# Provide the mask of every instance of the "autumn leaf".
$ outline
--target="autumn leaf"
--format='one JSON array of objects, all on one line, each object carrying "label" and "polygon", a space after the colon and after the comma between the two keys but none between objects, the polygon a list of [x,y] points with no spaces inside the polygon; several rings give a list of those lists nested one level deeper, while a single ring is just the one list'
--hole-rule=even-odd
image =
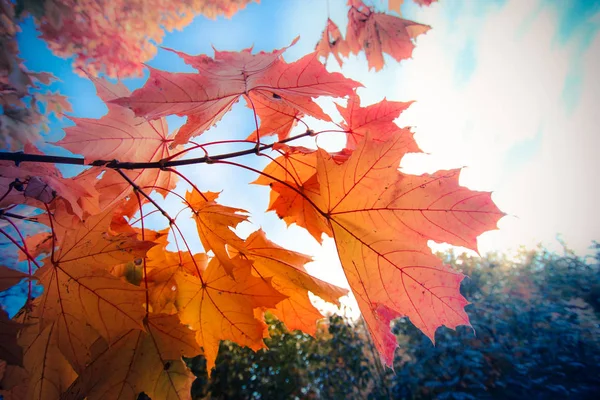
[{"label": "autumn leaf", "polygon": [[429,240],[475,249],[477,236],[496,227],[497,220],[503,215],[493,203],[489,193],[472,191],[458,185],[459,170],[441,171],[431,175],[411,176],[398,171],[399,161],[408,150],[401,136],[397,136],[384,143],[374,141],[367,135],[347,161],[340,165],[323,150],[319,150],[317,164],[318,179],[321,186],[320,195],[311,199],[328,217],[344,271],[381,356],[386,365],[391,365],[397,344],[388,324],[395,317],[406,316],[433,341],[436,328],[442,325],[452,328],[470,323],[463,307],[467,304],[459,290],[463,275],[443,265],[427,246]]},{"label": "autumn leaf", "polygon": [[369,69],[373,68],[377,71],[381,70],[384,64],[383,53],[387,53],[398,61],[411,57],[414,46],[412,39],[428,31],[430,27],[426,25],[420,24],[391,15],[375,12],[360,0],[351,0],[351,7],[348,13],[348,22],[346,40],[348,47],[353,54],[358,54],[359,51],[364,50],[368,61]]},{"label": "autumn leaf", "polygon": [[252,132],[247,139],[255,141],[259,138],[276,134],[280,141],[288,137],[292,129],[296,126],[298,121],[305,115],[293,107],[283,102],[275,102],[273,96],[267,97],[263,94],[256,94],[251,97],[252,102],[248,106],[253,109],[261,123],[258,131]]},{"label": "autumn leaf", "polygon": [[[51,233],[47,232],[40,232],[30,236],[25,237],[26,244],[29,254],[36,259],[39,255],[50,252],[52,247],[52,237]],[[23,252],[19,252],[19,261],[27,261],[27,256]]]},{"label": "autumn leaf", "polygon": [[230,275],[235,267],[228,251],[228,247],[235,248],[239,248],[243,247],[243,240],[236,235],[231,229],[236,227],[240,223],[247,220],[247,216],[239,213],[246,213],[245,210],[225,206],[215,203],[219,193],[207,192],[201,194],[195,191],[186,193],[186,200],[191,209],[203,247],[206,252],[212,251],[223,267]]},{"label": "autumn leaf", "polygon": [[[0,379],[0,395],[2,395],[4,400],[21,400],[26,398],[29,384],[29,381],[27,371],[22,367],[11,365],[7,365],[4,361],[5,369]],[[0,364],[4,362],[1,360]]]},{"label": "autumn leaf", "polygon": [[189,325],[196,333],[196,340],[203,348],[207,363],[207,370],[210,371],[214,365],[219,346],[220,340],[230,340],[242,346],[247,346],[255,350],[265,347],[262,339],[266,324],[261,320],[256,319],[254,315],[254,308],[275,308],[278,303],[286,298],[272,287],[269,279],[263,279],[252,276],[250,262],[238,263],[233,272],[233,278],[227,273],[217,258],[213,258],[200,278],[185,274],[176,276],[178,289],[177,305],[182,323]]},{"label": "autumn leaf", "polygon": [[309,291],[326,301],[339,305],[338,299],[347,294],[347,290],[328,283],[312,276],[306,271],[304,264],[311,261],[311,257],[281,247],[267,239],[265,234],[261,229],[252,233],[245,241],[245,247],[239,254],[240,258],[252,261],[252,269],[255,275],[262,278],[269,278],[273,288],[289,298],[279,302],[275,308],[269,310],[283,322],[284,322],[289,330],[299,329],[312,335],[316,333],[316,322],[324,316],[313,306],[308,296]]},{"label": "autumn leaf", "polygon": [[322,36],[315,49],[318,55],[327,59],[330,54],[333,54],[336,60],[341,67],[343,63],[341,57],[342,56],[347,57],[349,53],[348,45],[344,40],[338,27],[329,17],[327,20],[326,26],[322,34]]},{"label": "autumn leaf", "polygon": [[388,0],[388,9],[392,11],[397,11],[395,12],[401,13],[401,8],[404,2],[404,0]]},{"label": "autumn leaf", "polygon": [[393,136],[400,135],[404,137],[407,152],[421,152],[411,134],[409,128],[400,128],[393,122],[405,110],[413,103],[411,102],[395,102],[384,99],[378,103],[365,107],[361,107],[360,98],[356,93],[349,97],[347,107],[335,105],[346,123],[341,124],[347,135],[346,149],[355,149],[358,143],[369,133],[372,140],[385,142]]},{"label": "autumn leaf", "polygon": [[[314,195],[318,194],[320,189],[316,175],[316,151],[302,147],[296,147],[279,144],[273,148],[280,152],[281,156],[274,160],[264,168],[263,174],[252,183],[271,187],[269,210],[275,211],[279,217],[285,221],[288,226],[294,223],[306,229],[318,242],[322,244],[322,233],[331,236],[330,226],[326,220],[314,207],[310,202],[310,194]],[[348,152],[333,153],[334,160],[342,162],[349,156]]]},{"label": "autumn leaf", "polygon": [[[60,335],[54,322],[43,327],[36,323],[36,318],[29,311],[17,315],[17,322],[25,326],[20,332],[18,341],[23,351],[24,368],[27,373],[28,384],[26,399],[50,400],[59,399],[62,393],[76,378],[77,374],[59,349],[58,341]],[[20,375],[12,377],[21,380]],[[17,384],[19,382],[11,382]]]},{"label": "autumn leaf", "polygon": [[145,321],[145,331],[134,329],[128,331],[108,345],[100,343],[96,346],[97,352],[94,356],[94,361],[89,364],[67,391],[68,395],[76,397],[77,394],[86,393],[89,400],[98,399],[135,399],[141,391],[153,399],[178,400],[188,399],[194,377],[180,357],[185,356],[192,357],[200,354],[200,349],[191,330],[180,323],[176,315],[150,314]]},{"label": "autumn leaf", "polygon": [[29,275],[13,269],[0,265],[0,291],[3,291],[17,284],[23,279],[29,277]]},{"label": "autumn leaf", "polygon": [[[317,53],[309,54],[297,61],[289,64],[280,58],[285,48],[268,53],[251,54],[251,48],[238,52],[215,51],[214,59],[205,55],[191,56],[178,52],[185,62],[197,69],[200,73],[171,73],[150,68],[150,76],[145,86],[137,90],[130,96],[114,100],[118,104],[129,107],[138,115],[153,119],[172,114],[189,117],[186,124],[181,128],[175,138],[174,144],[184,144],[192,137],[200,134],[218,122],[237,100],[243,95],[251,108],[255,101],[261,105],[257,108],[264,118],[269,113],[268,118],[260,123],[266,125],[265,132],[283,134],[282,132],[270,132],[271,119],[277,119],[278,126],[286,126],[295,121],[296,117],[289,109],[293,109],[300,113],[326,120],[331,120],[311,98],[321,96],[341,97],[351,94],[353,88],[361,85],[336,73],[329,73],[319,61]],[[278,116],[280,110],[285,116]],[[259,126],[259,135],[263,135]],[[287,118],[287,123],[281,122]]]},{"label": "autumn leaf", "polygon": [[4,360],[8,364],[20,366],[23,364],[23,356],[22,349],[17,342],[17,334],[22,327],[22,325],[9,319],[7,314],[4,310],[0,309],[0,360]]},{"label": "autumn leaf", "polygon": [[88,324],[109,341],[129,329],[142,329],[144,291],[115,277],[107,271],[110,266],[127,262],[144,256],[153,243],[140,241],[134,236],[122,234],[112,234],[109,228],[112,216],[112,209],[75,224],[62,226],[60,215],[55,215],[53,224],[56,244],[55,252],[44,260],[44,266],[36,271],[35,275],[45,289],[34,315],[40,320],[41,329],[52,323],[59,334],[59,346],[65,355],[73,355],[78,369],[89,356],[88,342],[85,328]]},{"label": "autumn leaf", "polygon": [[146,265],[149,302],[154,313],[160,313],[173,314],[177,312],[175,305],[177,294],[177,284],[176,279],[177,275],[185,273],[192,275],[199,276],[201,272],[205,270],[208,263],[208,256],[204,253],[199,253],[192,255],[188,252],[181,251],[175,252],[166,249],[167,243],[166,240],[162,246],[156,246],[148,251],[146,258]]},{"label": "autumn leaf", "polygon": [[[343,268],[382,359],[390,366],[397,343],[389,324],[400,316],[407,317],[432,340],[438,327],[469,324],[459,286],[464,276],[445,265],[428,248],[429,239],[475,249],[478,234],[494,228],[501,215],[488,194],[459,186],[458,169],[414,177],[397,170],[404,153],[419,152],[411,131],[393,122],[411,104],[386,100],[364,107],[355,91],[361,84],[326,69],[319,59],[333,54],[341,66],[343,57],[365,50],[369,68],[382,69],[386,52],[398,61],[411,57],[415,38],[430,27],[375,11],[360,0],[350,0],[346,39],[330,18],[313,53],[287,63],[282,54],[292,45],[271,52],[215,51],[213,56],[192,56],[170,49],[197,72],[174,73],[152,69],[144,87],[132,93],[122,84],[91,77],[99,96],[106,104],[109,112],[99,119],[76,118],[57,145],[84,157],[85,171],[69,179],[34,147],[27,143],[22,161],[14,152],[0,162],[0,218],[21,223],[2,233],[19,248],[19,261],[27,261],[33,276],[0,265],[0,291],[27,279],[35,279],[44,287],[41,296],[29,292],[28,301],[12,321],[0,311],[0,363],[1,395],[8,399],[136,399],[141,392],[154,399],[188,399],[194,377],[181,358],[204,352],[209,372],[215,364],[220,342],[226,339],[255,350],[266,347],[262,340],[269,335],[263,315],[269,310],[290,328],[314,334],[321,314],[311,303],[310,293],[334,304],[348,291],[311,276],[304,266],[312,258],[274,244],[261,229],[242,239],[235,230],[250,217],[245,210],[218,204],[218,193],[200,191],[190,179],[193,190],[182,199],[196,225],[204,253],[192,253],[177,215],[153,196],[173,192],[178,174],[164,163],[190,151],[189,164],[246,156],[252,150],[210,155],[203,142],[174,152],[176,148],[215,125],[241,97],[253,111],[255,126],[248,139],[259,142],[266,136],[277,135],[278,143],[255,148],[257,155],[270,146],[276,155],[254,183],[271,187],[269,208],[287,223],[303,227],[320,243],[324,234],[334,238]],[[187,25],[198,12],[209,16],[230,15],[249,0],[196,0],[184,5],[163,0],[106,3],[63,1],[47,2],[42,16],[34,17],[53,51],[63,55],[76,55],[76,64],[88,66],[92,77],[100,71],[122,76],[142,71],[138,61],[150,59],[166,30]],[[1,11],[12,48],[7,48],[6,88],[0,96],[5,115],[1,122],[9,147],[36,136],[45,119],[28,109],[44,102],[58,117],[71,109],[65,97],[54,93],[39,95],[28,92],[28,85],[52,80],[48,74],[25,73],[16,59],[16,26],[12,3]],[[347,135],[347,147],[336,153],[289,145],[291,131],[307,116],[332,121],[314,100],[319,96],[348,97],[347,106],[337,106],[344,120],[337,126]],[[165,117],[172,115],[187,116],[186,124],[169,135]],[[121,168],[110,161],[153,163],[161,168]],[[32,222],[43,224],[42,232],[18,231]],[[156,226],[152,214],[169,224],[164,230]],[[241,134],[208,144],[237,142]],[[389,5],[399,11],[402,1],[390,0]],[[167,243],[173,227],[178,243]],[[419,5],[429,4],[435,0],[414,0]],[[75,12],[86,18],[71,18]]]},{"label": "autumn leaf", "polygon": [[[108,113],[100,119],[72,118],[76,126],[65,128],[65,137],[56,143],[74,153],[83,155],[87,162],[99,160],[109,160],[144,162],[156,162],[174,155],[169,148],[172,139],[169,135],[167,123],[164,118],[151,122],[134,115],[132,111],[112,103],[114,99],[130,95],[129,90],[121,83],[113,84],[103,79],[91,77],[98,95],[107,105]],[[100,209],[104,210],[122,202],[125,198],[133,193],[132,187],[119,173],[111,169],[92,168],[78,178],[79,180],[92,178],[96,189],[100,194]],[[177,175],[155,168],[123,171],[135,184],[142,188],[153,188],[164,197],[174,188],[177,182]],[[128,210],[127,214],[131,215],[138,207],[137,200],[134,196],[133,210]],[[103,174],[99,180],[94,179],[101,173]]]}]

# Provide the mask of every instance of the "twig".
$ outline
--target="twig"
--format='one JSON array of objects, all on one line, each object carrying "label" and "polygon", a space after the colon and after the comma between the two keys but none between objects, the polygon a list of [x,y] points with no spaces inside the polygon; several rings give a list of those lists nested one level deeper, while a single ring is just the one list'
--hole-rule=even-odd
[{"label": "twig", "polygon": [[117,170],[150,169],[163,169],[169,167],[207,163],[209,164],[217,160],[221,160],[254,154],[272,147],[277,143],[286,143],[303,137],[316,135],[313,131],[307,130],[306,132],[292,137],[287,138],[275,143],[262,145],[258,149],[254,148],[240,151],[210,156],[180,160],[163,160],[152,162],[122,162],[115,160],[96,160],[86,164],[84,158],[31,154],[19,152],[0,152],[0,160],[6,160],[15,162],[18,165],[23,162],[34,162],[88,166],[93,166],[109,168]]}]

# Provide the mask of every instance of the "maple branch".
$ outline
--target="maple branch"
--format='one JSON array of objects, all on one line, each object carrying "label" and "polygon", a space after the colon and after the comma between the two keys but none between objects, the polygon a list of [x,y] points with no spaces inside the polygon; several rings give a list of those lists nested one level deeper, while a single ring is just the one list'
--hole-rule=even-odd
[{"label": "maple branch", "polygon": [[30,217],[12,213],[6,211],[2,209],[0,209],[0,218],[5,217],[13,218],[27,221],[39,223],[39,220],[35,217]]},{"label": "maple branch", "polygon": [[180,160],[169,160],[169,158],[153,162],[121,162],[117,160],[96,160],[86,164],[84,158],[76,157],[56,156],[32,154],[20,152],[0,152],[0,160],[14,161],[17,166],[22,162],[33,162],[90,166],[104,167],[116,170],[123,169],[129,170],[138,169],[163,169],[169,167],[206,163],[210,164],[214,161],[228,159],[253,154],[271,148],[278,143],[285,143],[305,137],[316,135],[311,129],[305,132],[279,141],[271,144],[262,145],[257,149],[255,148],[211,156],[206,156],[195,158]]},{"label": "maple branch", "polygon": [[33,162],[50,163],[59,164],[80,165],[84,166],[85,164],[86,166],[84,158],[75,157],[57,156],[23,153],[25,152],[0,152],[0,160],[14,161],[17,166],[22,162]]}]

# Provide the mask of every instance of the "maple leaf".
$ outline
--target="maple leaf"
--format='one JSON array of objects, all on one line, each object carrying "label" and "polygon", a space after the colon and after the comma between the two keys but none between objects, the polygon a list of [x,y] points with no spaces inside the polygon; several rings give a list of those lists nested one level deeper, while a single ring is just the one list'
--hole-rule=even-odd
[{"label": "maple leaf", "polygon": [[7,314],[4,310],[0,309],[0,360],[4,360],[6,363],[14,365],[22,365],[23,359],[22,349],[17,342],[17,334],[22,327],[22,325],[9,319]]},{"label": "maple leaf", "polygon": [[1,375],[0,382],[0,395],[2,395],[4,400],[21,400],[26,398],[28,389],[29,381],[27,371],[22,367],[12,365],[8,365],[4,362],[0,360],[0,364],[4,363],[5,369]]},{"label": "maple leaf", "polygon": [[29,275],[13,269],[0,265],[0,291],[3,291],[19,283],[23,279],[29,277]]},{"label": "maple leaf", "polygon": [[317,171],[321,192],[311,199],[321,211],[326,214],[331,226],[343,269],[383,360],[387,365],[391,365],[397,344],[388,324],[395,317],[406,316],[433,341],[436,327],[443,325],[452,328],[469,323],[464,307],[467,303],[458,290],[464,276],[443,265],[427,246],[427,241],[432,240],[475,249],[477,235],[494,228],[502,214],[493,203],[489,193],[472,191],[458,185],[459,170],[440,171],[432,175],[410,176],[398,171],[399,161],[408,150],[401,136],[394,137],[385,143],[374,141],[367,135],[347,161],[341,165],[323,150],[318,150]]},{"label": "maple leaf", "polygon": [[263,279],[252,276],[250,263],[238,263],[233,271],[233,278],[227,273],[217,258],[213,258],[201,277],[184,274],[177,275],[178,291],[177,305],[182,323],[189,325],[196,333],[196,339],[199,345],[203,347],[208,372],[214,367],[220,340],[231,340],[242,346],[247,346],[255,350],[265,347],[262,339],[266,324],[254,316],[254,308],[275,308],[278,303],[287,298],[272,287],[269,279]]},{"label": "maple leaf", "polygon": [[344,56],[347,57],[349,53],[348,45],[344,40],[338,27],[329,17],[321,38],[317,44],[315,49],[318,55],[327,59],[330,54],[333,54],[336,60],[341,67],[343,63],[340,56]]},{"label": "maple leaf", "polygon": [[355,93],[348,99],[348,103],[346,108],[336,104],[338,110],[346,122],[341,127],[346,130],[347,138],[346,148],[353,150],[368,132],[372,140],[384,142],[393,136],[398,135],[402,135],[406,143],[407,152],[421,152],[412,136],[412,134],[408,128],[399,128],[393,121],[400,116],[400,114],[410,106],[413,102],[397,102],[389,101],[385,99],[378,103],[365,107],[361,107],[360,102],[360,97]]},{"label": "maple leaf", "polygon": [[[135,116],[133,112],[110,102],[117,98],[128,96],[131,92],[121,83],[113,84],[105,80],[89,76],[96,88],[97,94],[107,105],[109,112],[100,119],[72,118],[76,125],[65,129],[65,137],[56,143],[74,153],[83,155],[87,162],[99,160],[111,160],[143,162],[155,162],[172,156],[169,146],[172,140],[168,133],[167,121],[163,118],[155,121],[149,121]],[[132,194],[132,187],[119,173],[111,169],[93,168],[76,179],[93,179],[96,188],[100,194],[100,209],[104,210],[122,202],[126,197]],[[122,171],[139,187],[154,189],[164,197],[177,184],[177,175],[155,168]],[[137,198],[133,198],[133,210],[128,210],[127,214],[131,215],[139,206]],[[102,177],[98,180],[94,179],[102,172]]]},{"label": "maple leaf", "polygon": [[185,356],[192,357],[198,355],[201,351],[195,340],[193,331],[180,323],[176,315],[150,314],[145,321],[145,331],[133,329],[126,332],[108,345],[100,342],[93,360],[66,392],[71,396],[85,392],[88,399],[135,399],[141,391],[153,399],[175,400],[188,399],[194,377],[180,357]]},{"label": "maple leaf", "polygon": [[[274,124],[281,126],[286,117],[290,124],[297,119],[297,115],[293,115],[289,109],[324,120],[331,120],[311,98],[321,96],[342,97],[351,94],[353,88],[360,86],[358,82],[353,81],[338,73],[329,73],[319,61],[317,53],[308,54],[299,60],[288,64],[280,58],[285,48],[268,53],[251,54],[251,48],[238,52],[215,51],[215,57],[211,58],[205,55],[191,56],[178,52],[185,62],[197,69],[200,73],[171,73],[150,68],[150,76],[145,86],[137,90],[129,97],[124,97],[114,101],[118,104],[129,107],[138,115],[153,119],[172,114],[188,116],[188,120],[175,137],[174,145],[186,143],[191,137],[201,134],[221,119],[241,96],[245,97],[250,108],[255,100],[262,105],[256,109],[269,119],[277,118],[278,122],[260,121],[267,126]],[[282,132],[269,132],[272,128],[265,128],[268,134],[277,133],[281,136]],[[283,117],[279,115],[279,110],[283,113]],[[270,110],[268,115],[266,109]]]},{"label": "maple leaf", "polygon": [[[26,245],[30,255],[35,258],[42,254],[51,252],[52,242],[52,237],[51,233],[47,232],[41,232],[36,234],[29,236],[25,238]],[[18,260],[23,261],[27,260],[27,256],[22,252],[20,252]]]},{"label": "maple leaf", "polygon": [[308,296],[309,291],[326,301],[339,305],[338,298],[347,294],[347,290],[328,283],[312,276],[304,269],[304,264],[312,260],[309,256],[285,249],[268,240],[261,229],[250,234],[245,241],[245,248],[240,252],[239,257],[252,261],[252,267],[254,274],[262,278],[269,278],[274,289],[288,297],[277,304],[275,308],[269,310],[277,317],[291,330],[299,329],[312,335],[316,334],[316,321],[324,317],[312,304]]},{"label": "maple leaf", "polygon": [[148,251],[146,258],[146,265],[149,301],[153,312],[160,313],[173,314],[177,312],[175,305],[177,293],[177,285],[176,278],[178,274],[186,273],[190,275],[200,276],[201,271],[205,270],[208,263],[208,256],[204,253],[199,253],[192,255],[188,252],[174,252],[166,250],[167,243],[165,239],[163,246],[156,246]]},{"label": "maple leaf", "polygon": [[[261,176],[251,183],[271,187],[269,210],[275,211],[279,217],[285,221],[288,226],[294,223],[306,229],[318,242],[322,244],[322,233],[332,236],[329,224],[310,202],[311,195],[319,194],[320,188],[316,175],[316,151],[307,148],[290,146],[283,144],[278,144],[273,148],[283,154],[266,166]],[[349,152],[343,151],[332,155],[337,162],[342,162],[348,158]]]},{"label": "maple leaf", "polygon": [[420,24],[391,15],[375,12],[360,0],[350,0],[351,7],[348,13],[348,23],[346,37],[346,42],[350,51],[355,54],[364,49],[368,61],[369,69],[373,68],[377,71],[381,70],[384,64],[383,53],[387,53],[398,61],[411,57],[414,46],[412,39],[428,31],[430,27],[426,25]]},{"label": "maple leaf", "polygon": [[60,213],[54,216],[55,253],[44,260],[44,266],[36,271],[35,275],[44,287],[44,293],[39,299],[39,305],[33,312],[40,322],[40,330],[52,323],[58,335],[58,346],[79,371],[89,360],[89,334],[86,329],[88,325],[109,341],[129,329],[142,329],[141,321],[144,315],[144,291],[113,276],[107,270],[110,266],[123,263],[143,256],[154,243],[139,241],[133,236],[124,234],[114,235],[109,228],[112,216],[112,209],[74,224],[63,226]]},{"label": "maple leaf", "polygon": [[235,248],[240,248],[244,245],[243,240],[236,235],[231,229],[236,227],[239,223],[247,220],[247,216],[240,214],[246,212],[245,210],[224,206],[215,202],[219,193],[210,192],[200,193],[193,191],[186,193],[186,199],[187,203],[192,209],[192,217],[195,221],[200,238],[205,251],[212,251],[227,273],[231,274],[235,266],[228,252],[228,247]]},{"label": "maple leaf", "polygon": [[[60,351],[58,343],[60,334],[54,322],[42,327],[36,323],[36,318],[30,312],[22,312],[16,316],[16,321],[25,327],[20,331],[18,342],[23,350],[24,368],[27,374],[27,399],[52,400],[58,400],[65,389],[76,379],[77,375],[75,371]],[[15,375],[13,379],[22,380],[21,375]],[[20,382],[9,382],[14,385]]]},{"label": "maple leaf", "polygon": [[392,11],[397,11],[395,12],[401,13],[401,8],[404,2],[404,0],[388,0],[388,9]]},{"label": "maple leaf", "polygon": [[247,139],[257,141],[258,138],[276,134],[280,141],[288,137],[292,129],[296,126],[298,121],[305,115],[293,107],[283,102],[279,102],[273,101],[274,97],[269,98],[262,94],[258,93],[251,96],[252,103],[247,105],[254,111],[261,122],[258,130],[251,133]]}]

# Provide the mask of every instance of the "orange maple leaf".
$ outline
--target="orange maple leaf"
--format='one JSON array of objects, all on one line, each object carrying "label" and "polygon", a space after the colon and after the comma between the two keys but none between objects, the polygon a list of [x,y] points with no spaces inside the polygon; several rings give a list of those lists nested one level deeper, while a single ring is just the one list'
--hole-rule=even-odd
[{"label": "orange maple leaf", "polygon": [[[18,342],[23,350],[23,362],[27,383],[26,398],[39,400],[54,399],[59,399],[62,393],[74,381],[77,376],[76,372],[62,353],[59,348],[60,333],[55,321],[43,327],[36,323],[36,317],[29,312],[22,310],[14,319],[24,327],[19,334]],[[22,384],[22,374],[15,374],[8,383],[9,386]]]},{"label": "orange maple leaf", "polygon": [[254,310],[258,308],[275,308],[278,303],[287,298],[272,287],[269,279],[263,279],[252,276],[250,262],[239,262],[233,271],[233,278],[227,273],[217,258],[213,258],[201,277],[182,274],[176,276],[178,291],[177,306],[182,323],[189,325],[196,333],[196,340],[203,348],[207,363],[207,370],[210,371],[214,365],[219,346],[220,340],[231,340],[242,346],[247,346],[255,350],[265,347],[262,340],[266,325],[262,320],[255,317]]},{"label": "orange maple leaf", "polygon": [[77,223],[63,225],[60,213],[52,216],[55,239],[55,252],[44,260],[44,266],[36,271],[35,275],[45,289],[34,312],[40,323],[40,330],[52,323],[58,335],[58,345],[63,353],[71,360],[72,355],[76,369],[81,369],[86,363],[89,356],[87,327],[88,325],[109,341],[130,329],[142,329],[142,320],[145,313],[142,305],[145,301],[144,290],[123,281],[107,272],[111,266],[124,263],[144,256],[146,252],[155,243],[140,241],[134,236],[123,234],[114,235],[109,228],[112,216],[112,209]]},{"label": "orange maple leaf", "polygon": [[95,347],[94,361],[85,368],[74,383],[69,388],[67,394],[86,393],[86,399],[134,399],[142,392],[154,399],[179,400],[188,399],[194,377],[180,357],[185,356],[192,357],[198,355],[201,351],[195,340],[193,331],[180,323],[176,315],[150,314],[144,321],[145,331],[133,329],[126,332],[107,345],[100,340]]},{"label": "orange maple leaf", "polygon": [[29,277],[29,275],[13,269],[0,265],[0,291],[3,291],[19,283],[23,279]]},{"label": "orange maple leaf", "polygon": [[[35,258],[42,254],[51,252],[52,242],[52,237],[51,233],[47,232],[41,232],[36,234],[29,236],[25,238],[26,244],[28,250],[30,255]],[[27,260],[27,256],[21,251],[19,254],[19,261],[23,261]]]},{"label": "orange maple leaf", "polygon": [[398,171],[399,161],[408,150],[402,137],[397,135],[384,143],[371,140],[368,134],[347,161],[341,165],[323,150],[318,151],[317,174],[321,188],[319,196],[313,196],[312,201],[330,222],[343,269],[383,360],[387,365],[391,365],[397,344],[389,326],[391,320],[400,316],[406,316],[433,341],[436,327],[443,325],[452,328],[470,323],[463,307],[468,303],[458,291],[463,275],[443,265],[427,246],[427,241],[431,240],[476,249],[476,239],[479,234],[495,228],[498,220],[503,215],[494,204],[489,193],[472,191],[458,185],[459,170],[441,171],[432,175],[410,176]]},{"label": "orange maple leaf", "polygon": [[273,287],[288,298],[278,303],[274,309],[269,310],[285,324],[289,330],[299,329],[312,335],[316,333],[316,321],[324,317],[312,304],[308,296],[309,291],[326,301],[339,305],[338,299],[347,294],[347,290],[328,283],[312,276],[305,269],[303,265],[312,260],[309,256],[285,249],[267,239],[265,234],[261,229],[252,233],[245,241],[245,247],[239,254],[240,258],[252,261],[252,267],[254,274],[262,278],[269,278]]},{"label": "orange maple leaf", "polygon": [[404,0],[388,0],[388,9],[392,11],[397,11],[395,12],[401,13],[401,8],[404,2]]},{"label": "orange maple leaf", "polygon": [[173,314],[177,312],[175,305],[177,294],[177,285],[176,278],[178,274],[186,273],[192,275],[199,276],[201,271],[205,270],[208,263],[208,256],[204,253],[199,253],[192,255],[188,252],[181,251],[175,252],[166,250],[167,243],[165,239],[163,246],[156,246],[148,251],[146,259],[147,283],[148,296],[150,304],[154,313],[160,313]]},{"label": "orange maple leaf", "polygon": [[[130,97],[124,97],[114,101],[119,104],[130,107],[135,113],[153,119],[172,114],[188,116],[188,120],[175,137],[174,145],[186,143],[191,137],[202,133],[221,119],[241,96],[245,97],[250,108],[255,100],[262,105],[255,109],[268,119],[260,122],[267,126],[265,134],[276,133],[283,136],[283,131],[271,132],[269,125],[288,126],[281,121],[286,118],[292,124],[298,117],[289,111],[293,109],[300,113],[326,120],[331,120],[311,98],[321,96],[344,97],[361,84],[344,77],[338,73],[329,73],[319,61],[316,53],[309,54],[297,61],[289,64],[282,60],[280,56],[288,47],[268,53],[251,54],[251,48],[238,52],[215,51],[214,59],[205,55],[191,56],[178,52],[185,62],[197,69],[200,73],[171,73],[150,68],[150,77],[144,87],[135,91]],[[267,120],[277,118],[276,124]],[[283,113],[283,117],[279,115],[279,111]],[[263,135],[259,126],[260,135]]]},{"label": "orange maple leaf", "polygon": [[23,353],[22,349],[17,342],[17,334],[22,327],[22,325],[9,319],[7,314],[4,310],[0,309],[0,360],[4,360],[7,364],[18,365],[22,365],[23,361]]},{"label": "orange maple leaf", "polygon": [[243,247],[243,240],[236,235],[231,229],[236,227],[239,223],[247,220],[247,216],[239,213],[246,213],[245,210],[225,206],[215,203],[219,193],[207,192],[201,194],[195,191],[185,193],[187,204],[191,207],[192,217],[195,220],[200,239],[205,251],[212,251],[223,267],[230,275],[235,267],[234,263],[231,259],[228,248],[239,248]]},{"label": "orange maple leaf", "polygon": [[[1,387],[0,392],[4,400],[21,400],[26,398],[29,384],[29,379],[27,371],[22,367],[3,364],[5,365],[0,382]],[[0,370],[2,369],[1,365],[5,362],[0,361]]]},{"label": "orange maple leaf", "polygon": [[[279,217],[285,221],[288,226],[293,223],[305,228],[318,242],[322,244],[322,233],[332,236],[329,224],[310,203],[310,196],[319,193],[320,188],[316,176],[316,151],[302,147],[288,146],[284,144],[278,144],[273,148],[283,154],[265,167],[263,174],[252,183],[260,185],[267,185],[271,187],[269,210],[275,211]],[[349,156],[349,152],[344,151],[332,154],[335,160],[342,162]]]}]

